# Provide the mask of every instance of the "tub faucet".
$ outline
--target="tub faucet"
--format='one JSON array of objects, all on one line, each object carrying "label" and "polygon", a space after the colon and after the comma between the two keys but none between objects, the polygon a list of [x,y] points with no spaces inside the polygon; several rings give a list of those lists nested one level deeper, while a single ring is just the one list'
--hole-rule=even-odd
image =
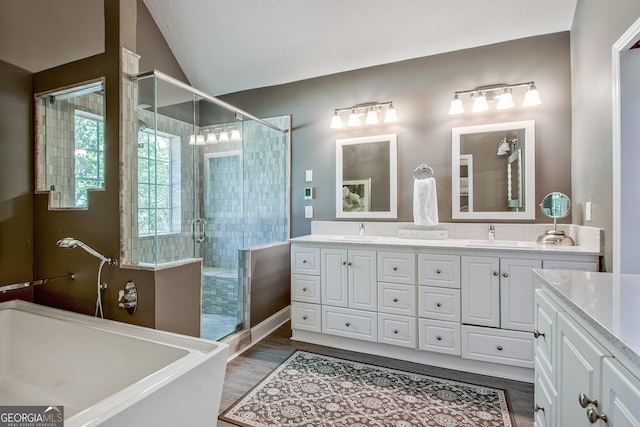
[{"label": "tub faucet", "polygon": [[361,236],[365,236],[365,227],[364,223],[360,223],[359,226],[359,235]]},{"label": "tub faucet", "polygon": [[488,229],[488,240],[493,241],[495,238],[495,228],[494,224],[489,224]]}]

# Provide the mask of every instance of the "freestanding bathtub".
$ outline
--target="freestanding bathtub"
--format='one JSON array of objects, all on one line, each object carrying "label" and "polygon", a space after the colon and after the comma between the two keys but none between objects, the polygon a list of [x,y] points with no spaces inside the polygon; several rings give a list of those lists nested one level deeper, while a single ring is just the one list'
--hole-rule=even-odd
[{"label": "freestanding bathtub", "polygon": [[86,426],[216,426],[228,351],[228,345],[98,318],[17,300],[0,303],[0,401],[2,405],[56,405],[64,407],[65,427]]}]

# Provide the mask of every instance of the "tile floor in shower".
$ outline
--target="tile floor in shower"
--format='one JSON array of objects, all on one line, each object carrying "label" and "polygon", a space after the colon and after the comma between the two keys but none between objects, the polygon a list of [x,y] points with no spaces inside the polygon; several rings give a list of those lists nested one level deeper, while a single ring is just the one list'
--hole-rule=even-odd
[{"label": "tile floor in shower", "polygon": [[237,331],[237,325],[242,322],[238,315],[239,306],[238,297],[238,270],[212,267],[203,267],[202,286],[202,307],[201,330],[201,337],[210,340],[218,340]]}]

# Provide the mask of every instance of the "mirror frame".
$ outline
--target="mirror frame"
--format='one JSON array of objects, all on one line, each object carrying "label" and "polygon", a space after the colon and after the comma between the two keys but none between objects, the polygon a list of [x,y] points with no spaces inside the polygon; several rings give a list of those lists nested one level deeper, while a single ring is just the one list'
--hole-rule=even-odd
[{"label": "mirror frame", "polygon": [[[397,134],[382,135],[342,139],[336,139],[336,218],[389,218],[393,219],[397,218]],[[343,155],[343,147],[347,145],[375,143],[389,141],[389,186],[390,184],[389,193],[389,211],[348,212],[342,211]]]},{"label": "mirror frame", "polygon": [[[535,120],[522,121],[452,128],[452,219],[518,220],[534,220],[536,212],[535,194]],[[524,134],[525,182],[523,187],[525,198],[524,210],[519,212],[506,211],[502,212],[460,212],[460,143],[462,135],[489,132],[504,131],[513,129],[524,129]],[[495,146],[489,147],[494,151]]]}]

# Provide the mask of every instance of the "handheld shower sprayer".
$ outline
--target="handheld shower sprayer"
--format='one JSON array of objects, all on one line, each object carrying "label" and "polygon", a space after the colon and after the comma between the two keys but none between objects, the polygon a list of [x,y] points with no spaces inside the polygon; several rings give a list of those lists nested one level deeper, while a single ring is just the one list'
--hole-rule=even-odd
[{"label": "handheld shower sprayer", "polygon": [[73,248],[80,247],[90,254],[100,259],[101,261],[98,271],[97,284],[97,292],[95,317],[99,316],[102,318],[104,317],[102,306],[102,297],[101,292],[103,289],[101,286],[101,274],[104,263],[114,267],[118,265],[117,260],[106,257],[84,243],[76,239],[69,237],[63,238],[57,241],[56,246],[63,248]]},{"label": "handheld shower sprayer", "polygon": [[117,260],[106,257],[95,250],[86,244],[76,239],[69,237],[63,238],[57,241],[56,246],[63,248],[74,248],[79,247],[83,249],[92,255],[98,258],[111,266],[117,266],[118,264]]}]

